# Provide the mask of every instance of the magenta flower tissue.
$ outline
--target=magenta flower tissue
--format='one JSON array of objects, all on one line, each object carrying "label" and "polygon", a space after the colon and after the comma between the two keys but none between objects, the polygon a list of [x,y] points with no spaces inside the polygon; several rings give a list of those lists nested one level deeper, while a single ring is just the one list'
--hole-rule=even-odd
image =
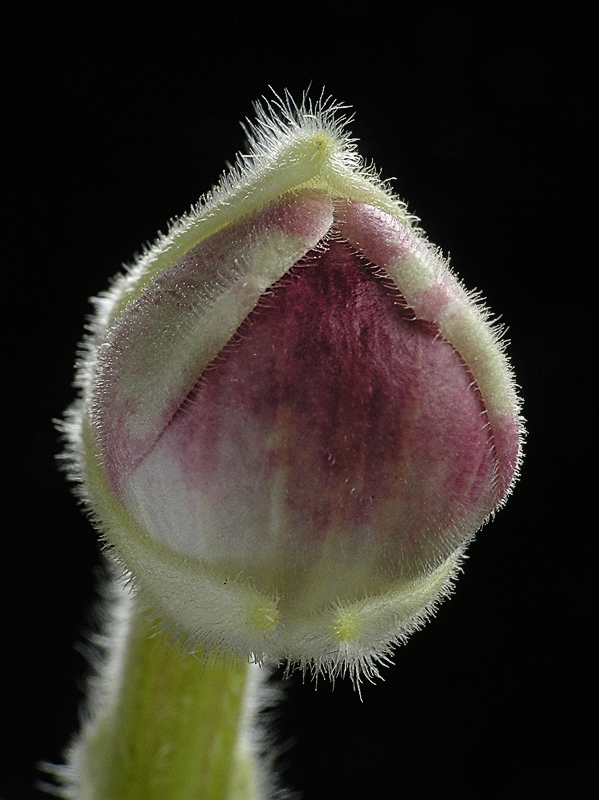
[{"label": "magenta flower tissue", "polygon": [[180,219],[100,299],[79,372],[81,395],[67,421],[71,463],[83,497],[119,564],[129,573],[141,599],[187,642],[262,660],[283,660],[314,672],[375,676],[378,662],[423,622],[450,591],[466,545],[510,494],[521,458],[522,426],[514,381],[498,332],[477,299],[465,289],[401,203],[360,158],[336,107],[323,103],[298,109],[287,102],[260,109],[250,133],[250,152],[192,212]]}]

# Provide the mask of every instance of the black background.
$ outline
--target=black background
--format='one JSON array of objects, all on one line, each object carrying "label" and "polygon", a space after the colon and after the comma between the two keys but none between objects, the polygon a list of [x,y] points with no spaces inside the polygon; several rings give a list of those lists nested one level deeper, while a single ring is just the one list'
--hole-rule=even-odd
[{"label": "black background", "polygon": [[36,760],[57,760],[76,723],[86,662],[73,646],[89,623],[99,557],[94,535],[53,463],[60,446],[51,422],[70,403],[73,357],[88,307],[87,301],[171,217],[188,209],[214,182],[245,141],[237,121],[253,114],[251,102],[273,88],[300,96],[309,84],[355,107],[353,129],[363,154],[391,178],[433,241],[443,247],[468,287],[478,287],[509,328],[510,351],[523,392],[530,436],[521,480],[505,510],[478,535],[454,598],[440,609],[437,619],[399,651],[382,684],[364,686],[362,704],[348,684],[314,686],[292,678],[278,716],[278,741],[292,743],[282,758],[285,782],[309,800],[368,797],[430,800],[594,797],[596,769],[590,710],[596,521],[590,514],[595,460],[592,455],[593,337],[596,216],[591,208],[591,49],[586,35],[590,22],[573,6],[542,15],[502,4],[495,15],[477,5],[364,7],[354,13],[342,5],[271,12],[255,6],[245,11],[196,5],[124,12],[51,6],[12,23],[6,69],[5,117],[15,135],[2,160],[7,170],[3,278],[4,459],[3,606],[0,789],[1,800],[35,800]]}]

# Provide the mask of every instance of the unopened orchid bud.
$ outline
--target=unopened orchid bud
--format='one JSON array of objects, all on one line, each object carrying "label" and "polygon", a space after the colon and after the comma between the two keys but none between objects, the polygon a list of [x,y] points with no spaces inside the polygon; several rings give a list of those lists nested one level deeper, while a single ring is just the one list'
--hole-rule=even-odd
[{"label": "unopened orchid bud", "polygon": [[145,602],[186,640],[262,660],[285,660],[312,671],[376,675],[376,664],[423,622],[450,591],[466,544],[508,496],[519,468],[522,430],[514,381],[498,333],[481,304],[467,292],[394,195],[360,159],[334,105],[294,108],[290,102],[259,111],[251,132],[251,150],[198,207],[175,223],[101,298],[79,372],[81,395],[66,424],[72,466],[95,522]]}]

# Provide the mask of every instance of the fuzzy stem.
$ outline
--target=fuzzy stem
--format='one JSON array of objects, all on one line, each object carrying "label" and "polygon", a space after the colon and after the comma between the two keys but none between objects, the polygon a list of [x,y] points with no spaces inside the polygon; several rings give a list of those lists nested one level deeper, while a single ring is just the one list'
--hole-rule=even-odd
[{"label": "fuzzy stem", "polygon": [[107,642],[108,658],[100,665],[98,683],[92,695],[89,719],[69,753],[69,764],[59,778],[68,786],[62,796],[79,800],[257,800],[260,793],[257,764],[245,741],[248,701],[252,686],[251,671],[259,668],[227,657],[207,657],[201,650],[190,654],[180,645],[165,640],[155,619],[151,618],[135,598],[126,593],[117,601],[115,618]]}]

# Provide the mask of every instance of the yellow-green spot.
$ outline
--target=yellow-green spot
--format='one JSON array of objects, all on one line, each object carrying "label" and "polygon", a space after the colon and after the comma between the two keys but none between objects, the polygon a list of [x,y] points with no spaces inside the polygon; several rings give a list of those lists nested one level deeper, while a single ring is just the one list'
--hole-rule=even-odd
[{"label": "yellow-green spot", "polygon": [[315,134],[312,138],[312,142],[315,146],[318,151],[323,151],[333,145],[335,141],[332,137],[328,135],[323,132],[320,132]]},{"label": "yellow-green spot", "polygon": [[335,637],[342,642],[344,641],[355,642],[362,629],[362,619],[360,615],[351,609],[344,609],[337,614],[333,627],[333,632]]},{"label": "yellow-green spot", "polygon": [[268,600],[263,602],[258,602],[251,606],[248,617],[248,622],[250,626],[259,631],[268,631],[273,629],[277,624],[279,620],[279,612],[276,605]]}]

